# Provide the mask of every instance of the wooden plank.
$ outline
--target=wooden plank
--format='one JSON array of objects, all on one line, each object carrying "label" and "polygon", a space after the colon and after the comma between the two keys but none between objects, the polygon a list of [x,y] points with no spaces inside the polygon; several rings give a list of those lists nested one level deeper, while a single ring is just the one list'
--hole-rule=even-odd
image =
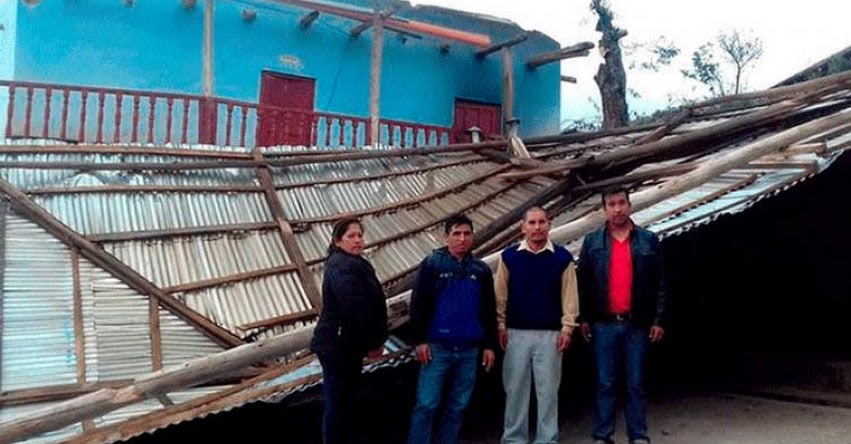
[{"label": "wooden plank", "polygon": [[149,323],[150,339],[152,355],[152,370],[157,371],[163,368],[162,332],[161,331],[159,306],[155,298],[149,298]]},{"label": "wooden plank", "polygon": [[[295,265],[304,290],[313,307],[318,309],[322,306],[321,296],[312,273],[307,266],[304,256],[295,238],[292,226],[287,219],[286,214],[275,190],[270,168],[263,166],[257,166],[256,173],[263,189],[270,211],[276,220],[284,247],[290,259]],[[261,151],[255,149],[254,154],[256,162],[260,165],[264,165],[264,159]]]},{"label": "wooden plank", "polygon": [[639,145],[654,142],[661,139],[669,134],[687,120],[692,115],[690,107],[682,111],[664,125],[658,128],[649,134],[635,141],[632,145]]},{"label": "wooden plank", "polygon": [[87,375],[85,345],[85,332],[83,322],[83,310],[80,267],[80,255],[78,249],[74,248],[71,251],[71,257],[73,288],[73,313],[75,354],[77,378],[77,383],[81,385],[85,384]]},{"label": "wooden plank", "polygon": [[208,226],[160,230],[152,230],[94,234],[86,236],[87,241],[98,243],[121,242],[162,239],[167,239],[177,237],[185,237],[217,234],[235,232],[262,231],[272,230],[277,228],[277,222],[260,222],[218,225],[212,225]]},{"label": "wooden plank", "polygon": [[202,193],[206,194],[221,193],[231,194],[244,193],[258,193],[262,192],[262,188],[255,186],[236,186],[232,185],[226,186],[200,185],[131,185],[105,184],[107,185],[89,186],[53,186],[24,189],[22,191],[29,195],[72,194],[92,194],[101,193],[110,194],[117,193],[121,194],[134,193]]},{"label": "wooden plank", "polygon": [[168,287],[163,287],[163,291],[170,294],[190,292],[215,287],[231,284],[244,281],[293,271],[297,271],[297,266],[293,264],[287,264],[285,265],[266,268],[239,273],[208,279],[186,283]]},{"label": "wooden plank", "polygon": [[81,255],[117,278],[139,293],[157,298],[162,306],[166,308],[198,329],[217,343],[226,347],[231,347],[243,343],[240,339],[177,300],[171,297],[136,271],[65,225],[44,209],[34,203],[24,194],[8,182],[0,178],[0,193],[5,193],[9,198],[12,205],[20,214],[41,227],[58,239],[72,248],[78,248]]},{"label": "wooden plank", "polygon": [[561,76],[560,77],[561,81],[568,83],[576,84],[578,82],[576,77],[563,75]]},{"label": "wooden plank", "polygon": [[238,329],[245,331],[260,328],[266,328],[281,325],[286,325],[309,320],[318,317],[320,311],[314,308],[304,311],[285,315],[253,322],[237,326]]},{"label": "wooden plank", "polygon": [[480,59],[484,58],[491,54],[504,49],[509,48],[516,45],[526,41],[529,37],[530,33],[528,32],[523,32],[517,36],[507,41],[496,44],[489,47],[476,52],[476,57]]}]

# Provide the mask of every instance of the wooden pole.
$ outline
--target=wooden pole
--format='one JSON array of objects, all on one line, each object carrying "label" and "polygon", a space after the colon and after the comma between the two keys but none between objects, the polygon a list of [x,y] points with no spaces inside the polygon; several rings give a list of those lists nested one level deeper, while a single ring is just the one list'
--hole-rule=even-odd
[{"label": "wooden pole", "polygon": [[204,97],[211,97],[213,92],[213,30],[214,0],[206,0],[204,10],[203,62],[203,70],[202,74],[203,86],[203,93]]},{"label": "wooden pole", "polygon": [[501,49],[503,69],[503,122],[506,122],[514,118],[515,87],[514,76],[513,61],[510,48],[506,46]]},{"label": "wooden pole", "polygon": [[590,54],[590,49],[594,48],[594,44],[590,42],[583,42],[552,52],[539,54],[532,57],[527,61],[526,65],[528,69],[535,69],[545,64],[569,58],[586,56]]},{"label": "wooden pole", "polygon": [[529,38],[529,32],[525,32],[512,39],[492,46],[476,52],[476,57],[480,59],[486,57],[491,54],[502,49],[509,48],[525,41]]},{"label": "wooden pole", "polygon": [[380,143],[380,96],[381,74],[383,54],[383,36],[384,38],[383,21],[377,12],[374,19],[372,48],[371,52],[370,81],[369,109],[370,129],[368,144],[374,145]]}]

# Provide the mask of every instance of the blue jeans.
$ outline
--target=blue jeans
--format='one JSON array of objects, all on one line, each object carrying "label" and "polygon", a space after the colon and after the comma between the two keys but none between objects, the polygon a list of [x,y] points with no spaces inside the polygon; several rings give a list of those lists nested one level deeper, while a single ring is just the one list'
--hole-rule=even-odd
[{"label": "blue jeans", "polygon": [[358,438],[352,436],[355,432],[354,415],[356,411],[356,397],[361,381],[362,362],[363,356],[342,350],[335,352],[318,354],[323,373],[323,408],[322,427],[324,444],[348,443],[357,442]]},{"label": "blue jeans", "polygon": [[478,357],[478,348],[457,349],[430,342],[432,360],[421,368],[417,386],[416,405],[412,413],[408,444],[432,444],[433,417],[441,403],[441,394],[446,393],[442,416],[436,427],[436,444],[455,444],[458,439],[463,413],[469,403],[476,380]]},{"label": "blue jeans", "polygon": [[616,396],[615,392],[617,371],[620,365],[624,366],[626,379],[627,399],[625,416],[629,440],[648,439],[648,431],[646,419],[646,397],[643,385],[644,368],[649,341],[649,330],[645,328],[634,328],[627,322],[599,322],[592,325],[592,338],[597,375],[596,411],[592,433],[594,438],[610,441],[615,430],[615,420]]}]

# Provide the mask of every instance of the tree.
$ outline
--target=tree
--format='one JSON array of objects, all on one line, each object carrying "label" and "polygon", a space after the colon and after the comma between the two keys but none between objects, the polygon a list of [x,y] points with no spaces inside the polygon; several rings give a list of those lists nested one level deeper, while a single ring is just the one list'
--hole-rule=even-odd
[{"label": "tree", "polygon": [[592,0],[590,8],[597,15],[598,19],[595,30],[602,34],[599,44],[599,49],[604,61],[599,67],[594,79],[597,84],[601,94],[603,114],[603,126],[605,130],[629,125],[629,115],[626,100],[626,77],[619,40],[627,35],[627,31],[617,27],[613,24],[614,15],[610,8],[607,0]]},{"label": "tree", "polygon": [[680,71],[684,76],[700,83],[708,88],[711,96],[723,96],[730,93],[737,94],[741,92],[743,84],[743,76],[746,68],[762,56],[763,52],[763,47],[761,39],[744,35],[738,29],[731,32],[719,34],[715,43],[709,42],[702,45],[692,54],[692,65],[690,69]]}]

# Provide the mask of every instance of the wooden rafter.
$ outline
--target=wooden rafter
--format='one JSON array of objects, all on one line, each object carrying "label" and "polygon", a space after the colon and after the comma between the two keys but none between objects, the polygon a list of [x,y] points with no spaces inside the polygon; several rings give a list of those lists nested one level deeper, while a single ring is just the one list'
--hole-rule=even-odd
[{"label": "wooden rafter", "polygon": [[504,48],[509,48],[516,45],[526,41],[529,38],[530,34],[529,32],[524,32],[519,35],[507,41],[496,44],[489,47],[476,52],[476,58],[484,58],[491,54],[501,50]]},{"label": "wooden rafter", "polygon": [[531,57],[527,60],[526,65],[527,69],[535,69],[543,65],[553,62],[569,58],[580,57],[584,57],[590,55],[590,49],[594,48],[594,44],[590,42],[582,42],[571,46],[563,48],[557,51],[539,54]]},{"label": "wooden rafter", "polygon": [[263,190],[271,213],[275,218],[283,245],[290,259],[295,265],[305,293],[314,308],[321,308],[322,304],[321,295],[316,284],[314,276],[307,266],[304,256],[295,238],[293,229],[287,218],[283,207],[275,192],[274,183],[269,167],[265,165],[265,160],[261,151],[255,148],[254,155],[255,161],[258,165],[256,169],[257,176]]},{"label": "wooden rafter", "polygon": [[320,13],[319,11],[311,11],[311,12],[302,17],[299,21],[299,26],[302,30],[306,30],[311,27],[312,23],[319,17]]}]

